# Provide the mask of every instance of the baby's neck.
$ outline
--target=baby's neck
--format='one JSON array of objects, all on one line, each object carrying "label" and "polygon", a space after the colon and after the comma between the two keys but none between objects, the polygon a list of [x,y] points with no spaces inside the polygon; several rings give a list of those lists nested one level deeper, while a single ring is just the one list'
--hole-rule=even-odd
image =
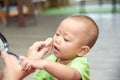
[{"label": "baby's neck", "polygon": [[65,65],[69,63],[71,60],[65,60],[57,59],[57,62],[62,64],[66,64]]}]

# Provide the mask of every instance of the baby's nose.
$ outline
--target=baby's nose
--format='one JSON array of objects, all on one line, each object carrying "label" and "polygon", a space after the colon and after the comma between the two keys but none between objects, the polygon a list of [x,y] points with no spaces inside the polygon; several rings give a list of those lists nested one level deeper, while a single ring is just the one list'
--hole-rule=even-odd
[{"label": "baby's nose", "polygon": [[55,40],[56,43],[59,44],[61,43],[61,38],[59,37],[58,36]]}]

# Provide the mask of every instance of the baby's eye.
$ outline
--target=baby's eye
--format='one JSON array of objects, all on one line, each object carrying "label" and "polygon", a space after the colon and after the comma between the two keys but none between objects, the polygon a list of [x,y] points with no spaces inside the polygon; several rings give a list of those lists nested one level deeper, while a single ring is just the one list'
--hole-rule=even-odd
[{"label": "baby's eye", "polygon": [[68,42],[70,41],[66,38],[64,38],[64,41]]},{"label": "baby's eye", "polygon": [[57,34],[56,32],[56,36],[59,36],[58,32]]}]

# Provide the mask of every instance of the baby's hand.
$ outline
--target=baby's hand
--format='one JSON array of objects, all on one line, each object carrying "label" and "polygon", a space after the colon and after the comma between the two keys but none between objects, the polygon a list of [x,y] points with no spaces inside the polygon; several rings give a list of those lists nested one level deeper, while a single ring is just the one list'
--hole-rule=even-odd
[{"label": "baby's hand", "polygon": [[33,72],[33,68],[35,70],[32,66],[31,60],[30,60],[23,56],[20,56],[20,57],[22,68],[23,71],[28,71],[32,70]]},{"label": "baby's hand", "polygon": [[22,68],[23,71],[32,71],[32,72],[36,70],[34,69],[40,69],[40,70],[44,69],[45,64],[47,64],[47,62],[46,61],[41,59],[42,60],[30,60],[23,56],[20,56],[20,57]]}]

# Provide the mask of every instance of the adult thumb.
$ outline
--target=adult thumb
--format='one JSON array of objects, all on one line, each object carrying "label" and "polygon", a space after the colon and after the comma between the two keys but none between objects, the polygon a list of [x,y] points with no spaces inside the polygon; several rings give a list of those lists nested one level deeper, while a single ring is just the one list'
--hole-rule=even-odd
[{"label": "adult thumb", "polygon": [[6,62],[9,61],[9,56],[6,52],[2,51],[1,53],[1,57],[4,64],[4,66]]}]

